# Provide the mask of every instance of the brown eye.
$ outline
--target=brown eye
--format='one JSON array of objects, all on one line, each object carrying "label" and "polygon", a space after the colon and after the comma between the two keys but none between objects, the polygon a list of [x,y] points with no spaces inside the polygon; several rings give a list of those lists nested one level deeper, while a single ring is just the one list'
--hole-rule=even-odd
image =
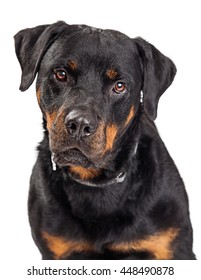
[{"label": "brown eye", "polygon": [[118,94],[125,93],[126,91],[126,87],[125,83],[121,82],[117,82],[114,86],[113,91],[114,89],[114,92]]},{"label": "brown eye", "polygon": [[63,69],[55,69],[54,71],[56,79],[59,81],[63,82],[67,81],[67,74],[65,70]]}]

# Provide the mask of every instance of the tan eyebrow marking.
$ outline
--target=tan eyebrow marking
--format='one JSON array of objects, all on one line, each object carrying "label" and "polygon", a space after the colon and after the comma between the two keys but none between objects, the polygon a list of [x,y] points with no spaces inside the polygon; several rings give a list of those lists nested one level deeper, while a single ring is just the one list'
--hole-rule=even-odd
[{"label": "tan eyebrow marking", "polygon": [[69,60],[67,64],[72,71],[76,71],[78,68],[78,64],[73,60]]},{"label": "tan eyebrow marking", "polygon": [[109,79],[113,80],[118,74],[118,72],[113,69],[110,69],[106,71],[106,74]]}]

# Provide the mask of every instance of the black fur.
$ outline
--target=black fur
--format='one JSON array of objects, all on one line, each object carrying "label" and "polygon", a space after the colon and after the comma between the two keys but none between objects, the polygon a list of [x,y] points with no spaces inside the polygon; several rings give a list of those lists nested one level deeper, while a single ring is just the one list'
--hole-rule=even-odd
[{"label": "black fur", "polygon": [[[192,231],[189,216],[188,201],[183,182],[173,161],[167,151],[158,133],[153,121],[156,117],[159,98],[172,82],[177,69],[171,60],[162,54],[152,45],[141,38],[132,39],[116,31],[95,29],[87,26],[68,25],[62,21],[51,25],[46,25],[20,31],[15,37],[16,51],[22,70],[21,91],[28,89],[37,74],[37,93],[39,105],[43,113],[44,131],[44,138],[38,148],[38,157],[31,177],[29,199],[29,216],[33,237],[44,259],[195,259],[192,250]],[[95,175],[86,174],[90,178],[84,178],[83,174],[74,172],[72,168],[78,166],[84,171],[95,170]],[[57,166],[54,172],[51,159],[53,154]],[[146,247],[143,242],[153,239],[152,245]],[[135,244],[128,251],[125,244]],[[65,74],[67,78],[61,81],[60,76]],[[154,241],[156,243],[157,251],[152,247]],[[140,97],[143,90],[143,103]],[[56,72],[60,70],[58,79]],[[168,246],[163,245],[167,240]],[[165,241],[160,243],[160,238]]]}]

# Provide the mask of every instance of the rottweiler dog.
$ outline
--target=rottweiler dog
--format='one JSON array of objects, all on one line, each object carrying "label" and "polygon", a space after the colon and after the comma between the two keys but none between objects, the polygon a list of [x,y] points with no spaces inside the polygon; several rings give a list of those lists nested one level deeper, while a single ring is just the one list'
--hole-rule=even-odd
[{"label": "rottweiler dog", "polygon": [[188,200],[183,181],[160,136],[154,123],[157,113],[157,106],[160,97],[173,81],[176,71],[174,63],[151,44],[139,37],[132,39],[117,31],[98,29],[84,25],[69,25],[62,21],[49,25],[43,25],[21,31],[15,35],[15,44],[16,54],[22,69],[22,76],[20,90],[24,91],[28,89],[37,75],[36,92],[38,103],[43,115],[44,137],[38,148],[38,157],[31,176],[28,209],[33,238],[41,253],[43,259],[168,259],[196,259],[192,249],[192,230],[189,214]]}]

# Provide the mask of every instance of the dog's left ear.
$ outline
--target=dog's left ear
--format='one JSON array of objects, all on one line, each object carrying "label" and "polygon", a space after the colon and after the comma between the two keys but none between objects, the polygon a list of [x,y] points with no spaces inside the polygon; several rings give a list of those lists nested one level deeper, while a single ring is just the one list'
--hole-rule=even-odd
[{"label": "dog's left ear", "polygon": [[157,110],[158,102],[160,97],[170,85],[172,82],[176,73],[176,68],[173,62],[169,58],[165,56],[158,50],[152,45],[141,38],[135,38],[134,41],[137,47],[140,56],[142,61],[143,69],[143,86],[142,90],[144,99],[143,98],[144,108],[146,113],[152,120],[156,119],[157,115]]},{"label": "dog's left ear", "polygon": [[21,82],[20,86],[20,90],[23,91],[27,90],[33,82],[40,65],[40,63],[45,53],[51,44],[52,44],[67,25],[65,22],[60,21],[50,25],[44,25],[38,26],[33,28],[25,29],[19,32],[14,36],[15,42],[15,49],[17,57],[21,66],[22,72]]}]

